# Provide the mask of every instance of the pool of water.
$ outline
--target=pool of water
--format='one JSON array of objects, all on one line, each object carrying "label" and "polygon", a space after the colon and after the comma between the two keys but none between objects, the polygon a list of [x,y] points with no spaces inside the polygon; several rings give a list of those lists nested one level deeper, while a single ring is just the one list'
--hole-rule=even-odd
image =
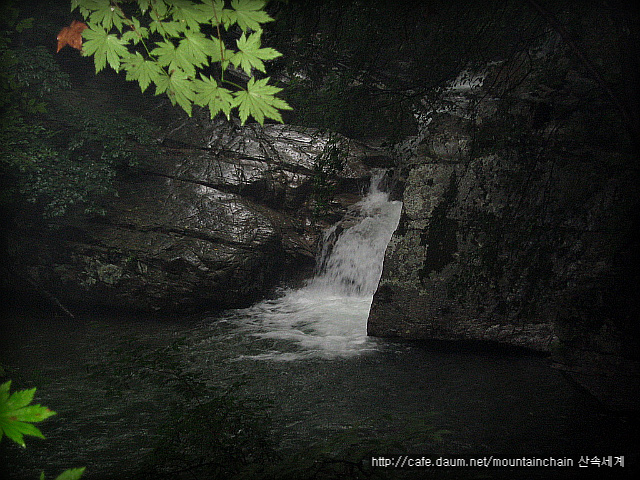
[{"label": "pool of water", "polygon": [[[409,443],[407,454],[555,456],[577,458],[581,455],[633,455],[638,441],[632,426],[625,419],[604,411],[592,398],[567,380],[542,357],[502,351],[487,352],[445,344],[424,345],[376,340],[352,355],[311,355],[317,345],[305,345],[285,335],[265,336],[249,320],[242,325],[240,312],[197,318],[144,319],[101,315],[75,320],[26,316],[15,313],[6,320],[1,354],[14,380],[14,389],[38,386],[36,401],[59,412],[40,426],[48,439],[28,438],[26,450],[4,445],[7,464],[14,478],[36,478],[43,467],[50,476],[70,467],[88,466],[85,478],[129,478],[143,462],[157,440],[158,427],[166,417],[166,393],[159,385],[146,382],[113,385],[113,378],[127,377],[127,362],[134,364],[150,352],[172,345],[179,360],[218,387],[234,387],[239,396],[268,402],[274,441],[282,451],[295,452],[338,436],[351,426],[360,426],[370,438],[382,442],[402,435],[421,422],[449,431],[441,442]],[[538,472],[539,477],[516,473],[510,478],[552,478],[549,472]],[[120,395],[108,395],[110,386]]]}]

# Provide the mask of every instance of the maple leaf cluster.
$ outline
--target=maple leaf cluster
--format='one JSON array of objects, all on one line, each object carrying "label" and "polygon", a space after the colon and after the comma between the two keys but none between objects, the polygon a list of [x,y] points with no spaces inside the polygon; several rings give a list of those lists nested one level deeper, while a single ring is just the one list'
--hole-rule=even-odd
[{"label": "maple leaf cluster", "polygon": [[[108,65],[116,71],[126,70],[126,79],[138,82],[143,93],[150,85],[155,85],[155,94],[166,94],[173,104],[179,104],[190,117],[193,105],[208,106],[212,118],[221,112],[229,119],[232,110],[237,108],[243,125],[251,116],[262,125],[267,117],[282,123],[280,111],[292,109],[285,101],[275,96],[283,89],[268,84],[269,78],[257,79],[253,73],[266,73],[265,62],[282,56],[275,49],[262,47],[262,24],[274,21],[264,10],[267,0],[230,0],[230,6],[223,0],[157,0],[134,0],[142,17],[128,16],[116,3],[105,0],[72,0],[72,11],[77,8],[87,22],[73,21],[58,34],[58,52],[67,45],[81,51],[82,57],[94,56],[96,74]],[[231,66],[241,70],[249,78],[245,85],[235,83],[224,73]],[[229,31],[237,27],[243,32],[233,45],[223,39],[221,31]],[[203,73],[214,63],[221,69],[217,79]]]},{"label": "maple leaf cluster", "polygon": [[79,21],[73,20],[69,26],[62,29],[57,36],[58,45],[57,46],[57,52],[59,52],[63,47],[67,45],[78,50],[82,50],[82,31],[89,27],[84,23]]}]

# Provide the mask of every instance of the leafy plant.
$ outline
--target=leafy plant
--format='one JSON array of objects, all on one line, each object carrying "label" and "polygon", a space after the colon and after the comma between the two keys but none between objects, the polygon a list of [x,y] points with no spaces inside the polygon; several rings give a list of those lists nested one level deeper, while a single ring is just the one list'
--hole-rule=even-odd
[{"label": "leafy plant", "polygon": [[[24,434],[44,439],[44,435],[33,423],[41,422],[57,413],[40,405],[30,405],[36,392],[36,388],[10,393],[11,380],[0,385],[0,441],[4,435],[25,449]],[[69,469],[58,476],[55,480],[78,480],[85,471],[85,467]],[[40,480],[45,480],[44,472],[41,472]]]},{"label": "leafy plant", "polygon": [[[72,107],[59,98],[64,89],[69,88],[69,79],[44,47],[28,48],[19,44],[18,35],[31,24],[30,19],[21,19],[18,10],[7,3],[0,12],[0,29],[4,34],[0,44],[0,153],[0,206],[22,210],[24,203],[34,204],[45,217],[63,216],[72,205],[84,205],[86,213],[99,213],[103,210],[98,201],[107,194],[114,194],[113,181],[116,171],[136,164],[139,160],[137,145],[145,145],[151,156],[154,143],[149,125],[140,119],[133,120],[123,115],[107,115],[91,110],[83,105]],[[49,110],[52,100],[58,102]]]},{"label": "leafy plant", "polygon": [[7,2],[0,5],[0,129],[13,124],[26,113],[40,113],[44,111],[43,95],[62,85],[67,85],[66,78],[59,70],[44,48],[27,49],[23,47],[15,46],[13,37],[32,27],[32,18],[20,18],[20,11],[13,6],[12,2]]},{"label": "leafy plant", "polygon": [[108,195],[115,195],[114,180],[118,172],[138,165],[144,157],[153,155],[158,144],[152,135],[152,127],[142,119],[134,119],[123,114],[108,115],[79,108],[64,117],[73,124],[60,131],[55,131],[28,118],[18,118],[0,130],[0,167],[5,171],[6,187],[3,192],[4,203],[19,199],[38,206],[44,217],[55,217],[63,215],[73,206],[82,204],[85,214],[103,214],[102,199]]},{"label": "leafy plant", "polygon": [[[275,95],[282,89],[268,84],[269,78],[257,79],[255,72],[266,73],[264,62],[282,56],[277,50],[262,47],[262,25],[273,20],[264,10],[265,0],[231,0],[231,8],[226,8],[224,0],[204,0],[200,2],[185,0],[138,0],[134,1],[94,0],[71,0],[71,10],[79,10],[87,23],[76,22],[62,30],[58,37],[59,47],[67,44],[82,51],[82,56],[93,56],[96,74],[108,65],[116,71],[125,70],[127,80],[138,81],[142,92],[154,83],[156,95],[166,93],[173,104],[179,104],[191,117],[193,105],[208,107],[212,118],[221,112],[229,119],[233,109],[237,108],[243,125],[250,116],[262,124],[266,117],[282,123],[280,111],[292,108],[286,102]],[[212,69],[211,64],[218,64],[219,70]]]}]

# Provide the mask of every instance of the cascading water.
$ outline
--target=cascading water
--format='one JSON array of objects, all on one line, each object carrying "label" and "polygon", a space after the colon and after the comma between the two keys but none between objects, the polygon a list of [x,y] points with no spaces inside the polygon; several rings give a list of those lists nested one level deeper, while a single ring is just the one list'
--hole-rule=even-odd
[{"label": "cascading water", "polygon": [[351,216],[327,231],[316,274],[303,288],[286,291],[280,298],[261,302],[249,308],[234,312],[233,317],[226,319],[239,327],[245,333],[271,343],[265,352],[251,357],[259,359],[290,360],[312,357],[330,358],[351,356],[375,348],[375,341],[366,336],[366,324],[373,296],[381,276],[385,250],[398,224],[402,205],[401,201],[390,201],[388,194],[379,190],[379,184],[384,174],[373,176],[369,192],[362,201],[355,205]]}]

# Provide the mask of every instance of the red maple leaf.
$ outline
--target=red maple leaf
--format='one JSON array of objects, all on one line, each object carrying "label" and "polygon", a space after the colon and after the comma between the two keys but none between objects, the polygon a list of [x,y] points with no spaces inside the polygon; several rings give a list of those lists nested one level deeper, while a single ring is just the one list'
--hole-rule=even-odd
[{"label": "red maple leaf", "polygon": [[57,37],[58,44],[57,49],[58,53],[64,46],[68,45],[73,48],[80,50],[82,49],[82,31],[89,27],[84,23],[79,21],[73,20],[69,27],[62,28]]}]

